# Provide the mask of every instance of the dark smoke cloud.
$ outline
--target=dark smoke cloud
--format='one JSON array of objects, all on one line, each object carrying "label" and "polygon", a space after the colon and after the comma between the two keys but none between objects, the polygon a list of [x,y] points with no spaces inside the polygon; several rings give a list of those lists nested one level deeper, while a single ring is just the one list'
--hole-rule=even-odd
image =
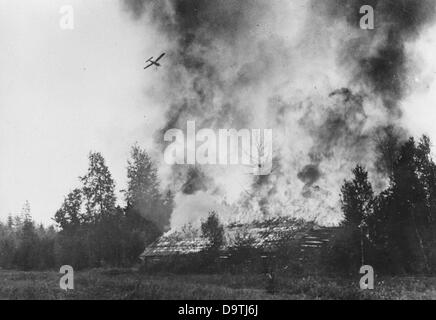
[{"label": "dark smoke cloud", "polygon": [[[168,107],[162,131],[157,134],[156,141],[164,149],[162,134],[170,128],[185,129],[187,120],[195,120],[198,128],[248,128],[255,123],[256,113],[267,110],[267,124],[270,128],[291,129],[292,137],[285,136],[285,144],[294,144],[289,150],[302,152],[278,153],[278,167],[271,175],[254,178],[252,187],[262,213],[267,214],[271,206],[277,205],[280,191],[290,186],[292,200],[298,197],[293,181],[298,179],[305,184],[301,193],[305,199],[321,199],[319,207],[309,207],[313,211],[324,211],[323,199],[336,197],[343,179],[341,175],[363,159],[368,162],[382,158],[387,160],[377,170],[388,171],[390,155],[401,130],[396,128],[401,112],[399,103],[408,93],[409,60],[405,44],[415,39],[434,18],[436,0],[307,0],[309,7],[304,9],[305,16],[303,29],[309,31],[301,38],[271,32],[271,36],[255,33],[263,18],[271,23],[286,1],[254,0],[122,0],[126,9],[134,19],[148,18],[170,44],[165,60],[165,71],[161,69],[166,95],[163,100]],[[217,176],[206,170],[207,175],[196,169],[174,168],[174,178],[183,194],[192,196],[215,187],[212,179]],[[360,30],[359,23],[361,16],[359,10],[362,5],[372,5],[375,11],[375,30]],[[330,62],[335,58],[345,71],[344,80],[339,86],[329,74],[338,70]],[[318,97],[312,81],[325,78],[328,83],[322,90],[322,98]],[[256,109],[247,100],[262,91],[263,106]],[[374,137],[378,135],[387,142],[374,151]],[[287,11],[291,20],[298,16],[300,12]],[[287,211],[306,206],[304,202],[290,207]],[[293,92],[291,87],[298,83],[300,76],[302,85]],[[374,119],[380,113],[384,119]]]},{"label": "dark smoke cloud", "polygon": [[[212,1],[198,0],[168,0],[164,1],[142,0],[123,0],[125,8],[131,12],[134,17],[140,17],[148,11],[150,15],[160,26],[162,30],[178,38],[179,42],[182,47],[186,47],[195,42],[208,42],[212,37],[225,39],[231,41],[236,39],[236,35],[249,25],[251,20],[255,20],[258,15],[268,8],[268,3],[264,1],[230,0],[216,0]],[[211,30],[214,34],[206,34]]]},{"label": "dark smoke cloud", "polygon": [[[363,131],[367,120],[367,116],[363,107],[363,97],[359,94],[354,94],[349,88],[343,88],[334,91],[329,96],[331,100],[327,107],[322,108],[318,105],[311,104],[307,109],[305,115],[300,119],[299,124],[306,129],[307,133],[313,138],[314,143],[309,154],[313,163],[320,163],[324,158],[329,158],[334,155],[335,148],[339,146],[347,150],[352,157],[358,159],[361,153],[366,151],[366,145],[370,137]],[[319,114],[321,121],[315,121],[311,114]]]},{"label": "dark smoke cloud", "polygon": [[310,165],[306,165],[298,174],[297,177],[308,186],[311,186],[320,178],[321,174],[318,165],[312,164],[308,164]]},{"label": "dark smoke cloud", "polygon": [[[174,128],[185,129],[187,120],[195,120],[197,128],[233,128],[238,129],[247,127],[251,117],[245,105],[239,101],[236,93],[246,87],[252,87],[257,78],[263,77],[270,66],[268,59],[262,58],[257,59],[255,63],[248,62],[235,72],[233,77],[223,79],[222,70],[229,68],[228,61],[224,61],[222,65],[210,57],[211,52],[225,48],[237,48],[240,35],[256,24],[257,18],[266,13],[269,3],[264,1],[230,0],[215,0],[211,1],[197,0],[172,0],[162,1],[140,0],[123,0],[124,8],[130,12],[136,20],[146,15],[171,42],[171,52],[165,57],[167,68],[172,70],[166,74],[165,85],[170,91],[171,99],[170,106],[166,112],[166,123],[156,135],[155,141],[163,150],[166,146],[163,142],[163,134],[169,129]],[[259,56],[265,55],[271,46],[264,43],[259,43]],[[188,192],[191,184],[187,180]],[[216,100],[221,101],[217,105]]]},{"label": "dark smoke cloud", "polygon": [[[385,106],[398,117],[402,114],[398,108],[398,102],[407,94],[408,84],[407,80],[408,68],[408,60],[405,49],[405,44],[416,38],[429,23],[434,20],[435,14],[436,0],[335,0],[319,1],[313,0],[313,6],[316,12],[325,16],[330,20],[345,20],[349,27],[357,31],[357,37],[345,42],[339,59],[348,63],[353,69],[354,81],[363,83],[374,93],[381,97]],[[360,30],[360,19],[362,15],[358,12],[363,5],[370,5],[374,8],[375,18],[375,30]]]},{"label": "dark smoke cloud", "polygon": [[[182,75],[188,73],[190,77],[189,83],[183,83],[183,92],[177,97],[167,114],[167,123],[164,129],[171,128],[184,128],[187,119],[197,119],[199,125],[211,127],[223,127],[227,124],[235,128],[244,127],[250,117],[245,110],[239,108],[240,104],[234,97],[233,93],[245,85],[249,87],[256,78],[260,78],[269,67],[266,59],[259,59],[259,63],[248,63],[239,70],[235,70],[237,75],[231,79],[222,79],[221,74],[221,68],[228,68],[228,61],[221,65],[215,61],[210,61],[209,52],[215,50],[219,50],[223,47],[237,47],[237,43],[241,34],[254,26],[259,17],[263,15],[268,9],[268,2],[263,1],[233,0],[216,0],[212,1],[198,0],[171,0],[163,1],[141,0],[123,0],[124,6],[136,19],[147,14],[170,40],[173,44],[172,51],[169,57],[172,71],[166,80],[169,87],[176,91],[181,85],[180,81],[186,81]],[[218,106],[212,102],[217,96],[218,91],[226,99]],[[259,44],[261,50],[271,47],[266,44]],[[220,47],[213,47],[220,41]],[[157,140],[162,141],[160,136]],[[259,55],[267,54],[264,52]]]},{"label": "dark smoke cloud", "polygon": [[199,168],[193,166],[188,169],[186,176],[186,180],[181,189],[184,194],[188,194],[190,195],[195,193],[200,190],[205,191],[207,190],[211,183],[211,179],[207,177],[203,171]]}]

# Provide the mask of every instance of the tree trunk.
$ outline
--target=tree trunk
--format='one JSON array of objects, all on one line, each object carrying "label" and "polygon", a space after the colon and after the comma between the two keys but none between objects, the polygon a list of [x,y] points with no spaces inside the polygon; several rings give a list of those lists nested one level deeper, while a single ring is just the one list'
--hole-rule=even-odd
[{"label": "tree trunk", "polygon": [[414,213],[412,208],[411,213],[416,237],[417,237],[418,242],[422,256],[424,261],[425,270],[428,274],[430,271],[430,266],[429,268],[428,258],[425,252],[425,250],[422,238],[419,232],[416,222],[415,214]]}]

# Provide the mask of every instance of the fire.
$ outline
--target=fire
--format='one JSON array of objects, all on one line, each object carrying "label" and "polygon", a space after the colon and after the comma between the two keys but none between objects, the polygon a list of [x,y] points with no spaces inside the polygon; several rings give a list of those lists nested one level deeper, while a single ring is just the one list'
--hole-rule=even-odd
[{"label": "fire", "polygon": [[[225,221],[251,220],[279,216],[293,216],[316,221],[321,224],[337,224],[341,218],[339,189],[357,163],[369,169],[373,185],[383,187],[386,176],[379,170],[376,137],[388,127],[400,128],[401,113],[400,102],[406,96],[408,81],[408,60],[405,44],[413,42],[419,31],[427,27],[434,16],[434,3],[430,0],[404,2],[402,10],[392,10],[392,1],[378,1],[375,9],[376,23],[374,30],[359,29],[360,8],[367,3],[362,0],[352,0],[346,7],[338,0],[256,1],[232,0],[228,1],[180,0],[168,0],[163,4],[147,0],[125,1],[136,17],[144,15],[149,28],[154,28],[169,44],[168,67],[160,87],[162,108],[166,110],[165,122],[155,141],[162,151],[168,146],[163,136],[170,128],[183,129],[188,121],[194,121],[199,127],[213,129],[269,128],[273,130],[271,160],[271,174],[262,176],[254,176],[243,166],[221,166],[197,165],[196,170],[202,174],[192,174],[192,167],[174,164],[170,169],[162,163],[162,177],[177,193],[172,221],[174,227],[201,220],[210,210],[217,210]],[[407,12],[411,18],[405,21],[403,12]]]}]

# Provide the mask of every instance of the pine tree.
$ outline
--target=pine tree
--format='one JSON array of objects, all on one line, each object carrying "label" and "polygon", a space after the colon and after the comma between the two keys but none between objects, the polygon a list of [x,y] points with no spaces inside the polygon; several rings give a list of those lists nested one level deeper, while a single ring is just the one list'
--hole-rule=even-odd
[{"label": "pine tree", "polygon": [[18,230],[22,228],[23,221],[20,215],[15,215],[13,218],[13,225],[16,231],[17,230]]},{"label": "pine tree", "polygon": [[27,200],[22,211],[23,218],[22,227],[19,233],[18,240],[19,246],[18,244],[17,253],[15,257],[15,264],[21,268],[25,270],[29,270],[34,269],[38,267],[38,238],[35,226],[30,213],[30,206]]},{"label": "pine tree", "polygon": [[26,200],[22,208],[21,213],[21,220],[24,222],[31,220],[32,220],[30,212],[31,212],[30,205],[30,204],[28,200]]},{"label": "pine tree", "polygon": [[10,230],[12,230],[14,226],[14,223],[13,218],[11,214],[9,214],[8,217],[7,221],[7,225]]}]

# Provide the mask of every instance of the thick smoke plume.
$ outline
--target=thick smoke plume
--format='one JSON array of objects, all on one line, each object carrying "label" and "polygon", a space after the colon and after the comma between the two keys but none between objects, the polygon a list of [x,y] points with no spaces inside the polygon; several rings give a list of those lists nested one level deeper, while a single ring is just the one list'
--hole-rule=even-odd
[{"label": "thick smoke plume", "polygon": [[365,84],[369,91],[381,97],[385,106],[398,116],[402,114],[398,107],[398,102],[407,95],[409,61],[406,50],[406,43],[417,38],[425,27],[434,20],[435,12],[435,1],[431,0],[418,1],[414,0],[337,0],[317,1],[313,0],[313,6],[316,12],[325,16],[331,21],[345,21],[350,29],[359,30],[360,15],[359,10],[363,5],[369,5],[374,8],[376,25],[373,32],[357,33],[358,35],[346,41],[340,51],[339,58],[346,62],[352,71],[353,81]]},{"label": "thick smoke plume", "polygon": [[[195,221],[207,214],[205,199],[210,206],[223,208],[220,213],[225,219],[251,219],[275,215],[291,215],[316,220],[321,223],[337,223],[341,216],[338,204],[340,186],[355,165],[360,162],[370,170],[373,181],[381,188],[384,177],[377,160],[377,137],[384,132],[403,132],[395,129],[401,114],[400,102],[408,93],[408,74],[413,65],[407,55],[406,44],[413,42],[434,19],[435,5],[434,0],[354,0],[348,1],[286,0],[170,0],[162,1],[140,0],[123,0],[124,7],[134,19],[145,23],[144,34],[150,26],[158,30],[169,46],[164,67],[158,71],[164,73],[159,91],[161,104],[166,110],[165,122],[156,137],[157,144],[164,148],[163,134],[167,129],[176,128],[185,129],[187,121],[195,120],[198,128],[272,128],[274,135],[273,172],[268,176],[252,177],[247,168],[235,166],[226,167],[214,166],[193,167],[174,166],[167,179],[177,193],[176,209],[173,215],[173,227]],[[373,5],[375,12],[375,30],[363,30],[359,28],[360,15],[359,10],[362,5]]]}]

